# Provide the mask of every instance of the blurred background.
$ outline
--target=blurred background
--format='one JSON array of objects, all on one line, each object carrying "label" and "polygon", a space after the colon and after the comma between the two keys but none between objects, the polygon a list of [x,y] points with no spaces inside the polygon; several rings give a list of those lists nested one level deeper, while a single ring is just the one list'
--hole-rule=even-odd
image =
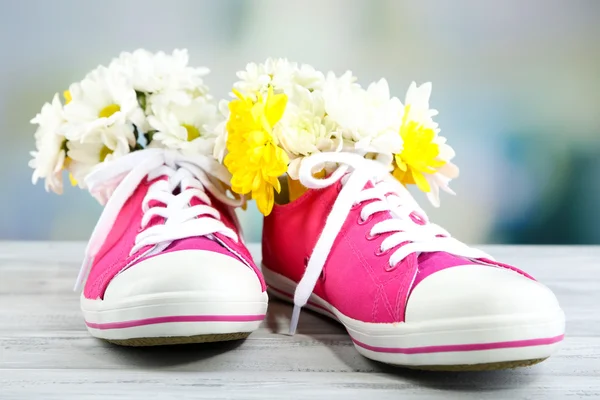
[{"label": "blurred background", "polygon": [[[63,196],[46,193],[41,183],[33,187],[27,163],[34,145],[34,127],[28,123],[46,101],[99,64],[106,64],[121,52],[142,47],[152,51],[189,48],[192,65],[207,65],[212,71],[207,80],[216,98],[227,96],[237,71],[250,61],[259,62],[270,56],[287,58],[340,73],[350,68],[363,84],[386,76],[394,94],[402,99],[410,81],[433,81],[432,107],[440,111],[437,122],[457,153],[455,161],[461,168],[461,177],[452,184],[458,196],[442,195],[441,209],[431,209],[421,193],[414,193],[432,219],[468,243],[600,243],[600,47],[600,1],[512,0],[497,1],[463,0],[363,0],[244,1],[240,0],[104,0],[96,3],[77,0],[0,0],[0,239],[57,240],[85,240],[89,235],[102,209],[88,193],[68,186]],[[259,241],[262,222],[254,204],[241,217],[249,240]]]}]

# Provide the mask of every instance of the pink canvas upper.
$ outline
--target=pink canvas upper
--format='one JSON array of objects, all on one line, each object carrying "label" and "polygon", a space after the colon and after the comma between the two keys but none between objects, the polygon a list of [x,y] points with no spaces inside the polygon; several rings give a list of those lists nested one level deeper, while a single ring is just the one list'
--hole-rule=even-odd
[{"label": "pink canvas upper", "polygon": [[[225,246],[218,242],[209,238],[200,236],[187,238],[175,241],[161,253],[147,257],[141,257],[151,246],[144,247],[134,254],[128,255],[135,244],[135,238],[139,232],[143,215],[142,202],[152,182],[144,180],[138,187],[122,208],[117,219],[103,245],[95,258],[83,291],[85,297],[89,299],[101,299],[112,279],[125,268],[130,268],[148,258],[157,257],[165,253],[182,250],[203,250],[216,252],[239,259],[254,270],[265,291],[266,287],[261,273],[254,263],[248,250],[241,240],[238,242],[218,233],[214,234]],[[210,194],[212,207],[219,211],[221,219],[226,226],[238,232],[231,209],[214,198]],[[164,223],[164,219],[160,217],[153,217],[148,227]],[[196,197],[191,200],[191,205],[204,204]],[[152,207],[161,203],[151,203]]]},{"label": "pink canvas upper", "polygon": [[[312,292],[331,304],[346,316],[365,322],[388,323],[404,321],[405,308],[411,290],[428,276],[440,270],[460,265],[476,264],[480,262],[510,269],[530,277],[516,268],[486,260],[470,260],[443,252],[412,254],[394,268],[388,267],[389,254],[378,251],[387,234],[374,237],[368,235],[374,224],[392,217],[389,212],[379,212],[362,225],[360,215],[361,205],[351,210],[332,247],[320,278]],[[286,205],[275,205],[273,211],[264,221],[262,248],[264,266],[298,283],[304,274],[307,261],[311,254],[341,187],[338,183],[321,190],[308,190],[300,198]]]}]

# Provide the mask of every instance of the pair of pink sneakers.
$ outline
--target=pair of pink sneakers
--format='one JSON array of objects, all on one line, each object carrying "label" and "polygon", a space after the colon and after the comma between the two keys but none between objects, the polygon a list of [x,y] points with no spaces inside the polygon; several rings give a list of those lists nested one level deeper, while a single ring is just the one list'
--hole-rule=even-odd
[{"label": "pair of pink sneakers", "polygon": [[[155,345],[217,341],[244,338],[259,327],[267,312],[268,294],[294,303],[290,329],[294,333],[302,306],[343,323],[357,350],[366,357],[387,363],[419,368],[462,369],[501,368],[533,364],[552,355],[564,336],[564,316],[553,293],[521,270],[495,261],[489,256],[460,242],[429,220],[404,187],[374,162],[350,153],[320,153],[304,158],[300,172],[300,182],[309,189],[293,202],[281,196],[264,222],[262,268],[255,264],[244,243],[233,209],[241,203],[225,194],[230,178],[225,167],[207,156],[190,157],[171,150],[147,149],[99,165],[85,180],[92,193],[106,205],[89,243],[79,283],[87,277],[81,300],[86,325],[93,336],[124,345]],[[312,176],[324,163],[339,165],[333,173],[322,179]]]}]

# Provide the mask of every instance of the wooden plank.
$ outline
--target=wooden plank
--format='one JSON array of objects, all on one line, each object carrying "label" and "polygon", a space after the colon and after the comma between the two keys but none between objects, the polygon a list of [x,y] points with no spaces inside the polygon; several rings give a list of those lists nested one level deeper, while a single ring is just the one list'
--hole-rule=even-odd
[{"label": "wooden plank", "polygon": [[[498,398],[556,399],[600,397],[600,276],[597,272],[600,247],[544,247],[486,246],[482,247],[501,260],[524,268],[555,291],[567,315],[567,337],[561,351],[543,364],[526,369],[480,373],[427,373],[386,366],[359,356],[341,325],[308,311],[302,313],[298,334],[292,337],[286,335],[291,307],[278,301],[271,302],[267,320],[248,340],[241,342],[161,348],[120,348],[95,339],[87,334],[79,309],[79,295],[71,290],[84,249],[83,243],[0,242],[0,399],[42,398],[47,399],[83,399],[110,396],[115,399],[145,399],[149,397],[281,399],[325,398],[332,399],[360,399],[375,395],[377,399],[407,398],[424,399],[455,398],[463,399]],[[256,257],[261,250],[254,244],[251,248]]]},{"label": "wooden plank", "polygon": [[[129,370],[146,367],[160,369],[209,372],[214,371],[254,371],[259,367],[261,371],[280,372],[377,372],[384,366],[359,355],[346,334],[298,334],[292,337],[282,334],[275,334],[263,327],[243,342],[234,342],[171,347],[141,348],[118,347],[90,337],[86,332],[56,332],[43,335],[31,334],[0,335],[2,346],[2,368],[23,369],[84,369],[88,368]],[[538,367],[522,369],[523,374],[528,375],[543,372],[549,375],[600,377],[600,338],[590,338],[570,337],[563,343],[561,351]]]},{"label": "wooden plank", "polygon": [[600,394],[600,384],[588,377],[566,376],[525,375],[518,371],[467,374],[461,373],[423,373],[405,370],[400,371],[371,373],[262,372],[258,370],[252,373],[235,371],[224,372],[187,372],[156,370],[141,367],[138,371],[80,370],[15,370],[4,372],[0,378],[3,400],[28,398],[49,400],[107,398],[129,400],[156,398],[197,399],[311,399],[420,399],[424,400],[443,399],[535,399],[544,400],[574,398],[597,398]]}]

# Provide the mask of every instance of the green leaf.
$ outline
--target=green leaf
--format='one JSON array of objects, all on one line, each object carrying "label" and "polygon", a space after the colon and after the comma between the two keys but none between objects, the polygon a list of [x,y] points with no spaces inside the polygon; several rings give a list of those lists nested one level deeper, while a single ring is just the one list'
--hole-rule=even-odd
[{"label": "green leaf", "polygon": [[146,94],[142,92],[136,91],[136,94],[138,103],[143,110],[146,111],[147,102],[146,101]]},{"label": "green leaf", "polygon": [[144,137],[145,135],[147,142],[147,144],[148,146],[153,139],[153,135],[157,132],[155,130],[151,130],[144,134]]}]

